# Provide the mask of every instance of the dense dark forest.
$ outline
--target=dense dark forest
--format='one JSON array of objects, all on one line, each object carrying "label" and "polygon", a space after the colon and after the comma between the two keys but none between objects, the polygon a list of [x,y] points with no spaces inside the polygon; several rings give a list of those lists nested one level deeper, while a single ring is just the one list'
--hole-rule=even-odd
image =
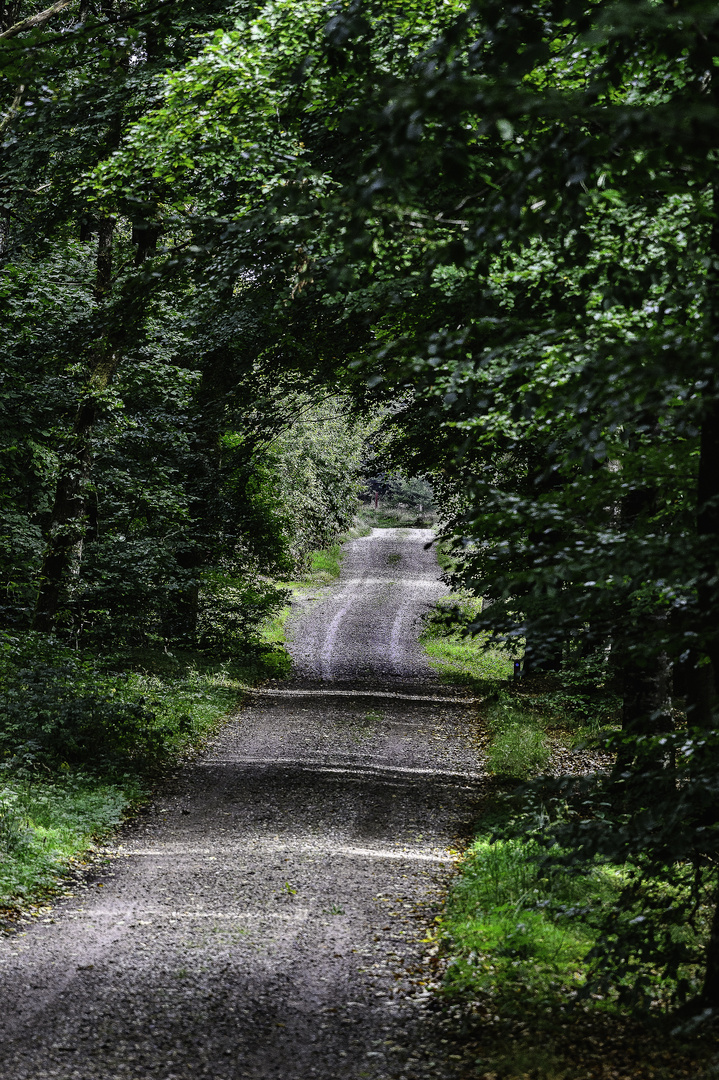
[{"label": "dense dark forest", "polygon": [[579,0],[397,2],[60,0],[50,7],[12,0],[0,4],[2,93],[0,200],[2,705],[0,751],[8,780],[100,767],[111,780],[180,737],[185,706],[164,717],[134,671],[239,658],[264,675],[282,663],[261,633],[286,602],[283,585],[351,528],[361,485],[375,476],[428,476],[438,502],[448,576],[460,593],[485,599],[447,615],[485,645],[523,658],[523,682],[553,692],[570,677],[585,710],[617,700],[616,724],[603,736],[615,762],[611,775],[529,789],[519,820],[552,865],[579,877],[598,862],[624,867],[623,889],[600,913],[589,986],[638,1009],[661,981],[666,1008],[708,1018],[719,1005],[719,343],[719,9],[707,0]]}]

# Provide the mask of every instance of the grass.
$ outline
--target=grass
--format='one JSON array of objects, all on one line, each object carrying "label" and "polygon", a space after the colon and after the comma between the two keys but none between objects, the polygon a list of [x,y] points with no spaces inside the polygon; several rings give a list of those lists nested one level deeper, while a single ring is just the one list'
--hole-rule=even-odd
[{"label": "grass", "polygon": [[540,772],[548,763],[551,751],[544,732],[544,721],[540,713],[524,708],[521,701],[504,694],[488,705],[485,716],[492,737],[487,756],[487,764],[490,771],[502,779],[524,780]]},{"label": "grass", "polygon": [[76,772],[49,781],[13,779],[0,786],[0,846],[5,856],[0,862],[0,909],[17,908],[26,900],[37,902],[50,897],[55,893],[68,867],[97,840],[119,825],[132,805],[141,801],[144,788],[127,778],[122,784],[108,784]]},{"label": "grass", "polygon": [[[460,1053],[465,1075],[483,1080],[575,1080],[579,1076],[611,1076],[621,1080],[719,1075],[719,1057],[705,1074],[701,1064],[711,1052],[711,1034],[671,1036],[676,1020],[667,1025],[666,1014],[678,1001],[697,994],[701,983],[700,958],[712,910],[708,893],[690,918],[673,920],[672,912],[687,910],[687,882],[651,875],[644,864],[619,865],[570,859],[565,863],[547,861],[547,846],[532,839],[518,803],[531,799],[535,824],[549,812],[576,815],[578,829],[589,812],[577,787],[577,806],[568,807],[569,789],[548,782],[516,787],[545,770],[551,755],[548,734],[566,744],[600,748],[618,720],[618,705],[605,655],[568,657],[559,672],[514,680],[514,656],[489,646],[487,636],[466,637],[461,629],[481,607],[479,598],[448,596],[428,619],[420,640],[443,681],[466,686],[481,698],[477,713],[495,793],[503,792],[480,823],[478,835],[460,863],[432,941],[440,982],[436,986],[452,1021],[447,1035],[461,1027]],[[650,947],[644,954],[643,929],[652,912],[667,920],[661,929],[672,937],[659,962]],[[616,938],[618,963],[606,949]],[[447,617],[451,606],[458,607],[459,621]],[[672,957],[684,957],[675,970]]]},{"label": "grass", "polygon": [[482,634],[471,637],[463,633],[461,623],[451,621],[451,614],[456,608],[462,620],[466,621],[481,610],[481,599],[464,594],[456,593],[440,601],[426,622],[420,640],[432,666],[437,670],[441,681],[450,684],[464,686],[474,690],[479,694],[490,692],[513,675],[514,657],[498,647],[488,646],[488,635]]},{"label": "grass", "polygon": [[564,907],[568,910],[580,905],[587,910],[612,898],[620,883],[615,874],[603,868],[586,876],[572,876],[557,872],[550,876],[541,867],[541,851],[521,839],[493,840],[485,833],[476,840],[465,857],[460,878],[449,901],[443,931],[454,960],[448,970],[446,986],[448,994],[485,992],[502,999],[503,1006],[512,1008],[522,993],[543,997],[572,993],[585,981],[583,959],[593,944],[595,932],[586,918],[559,917],[557,913]]},{"label": "grass", "polygon": [[[652,1077],[673,1080],[677,1077],[704,1075],[692,1061],[705,1058],[712,1046],[695,1040],[685,1043],[669,1034],[673,1027],[651,1010],[640,1017],[621,1010],[611,989],[596,994],[589,982],[592,960],[588,955],[600,936],[604,914],[613,907],[626,883],[627,868],[597,863],[573,870],[547,862],[545,849],[523,832],[514,801],[502,796],[487,812],[478,835],[464,856],[440,918],[435,939],[443,975],[439,993],[450,1013],[462,1016],[462,1052],[475,1066],[463,1076],[543,1080],[573,1080],[580,1076],[611,1076],[625,1080]],[[657,973],[654,984],[657,1005],[665,998],[668,990]],[[677,932],[690,936],[695,932],[684,925]],[[696,970],[690,976],[698,986]]]},{"label": "grass", "polygon": [[340,543],[336,543],[328,548],[312,552],[310,559],[310,578],[324,577],[331,581],[339,577],[341,569],[342,550]]}]

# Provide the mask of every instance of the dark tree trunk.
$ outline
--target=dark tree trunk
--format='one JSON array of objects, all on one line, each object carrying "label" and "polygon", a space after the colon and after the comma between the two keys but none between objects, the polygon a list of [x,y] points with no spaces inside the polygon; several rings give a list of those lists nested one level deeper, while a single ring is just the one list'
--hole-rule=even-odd
[{"label": "dark tree trunk", "polygon": [[149,257],[155,253],[160,235],[162,230],[160,224],[144,221],[139,221],[132,225],[132,241],[136,246],[135,265],[139,266]]},{"label": "dark tree trunk", "polygon": [[[659,748],[648,754],[644,741],[637,743],[637,737],[659,735],[671,731],[673,726],[671,714],[672,664],[665,651],[656,651],[653,645],[667,636],[669,617],[662,611],[644,617],[642,623],[634,626],[619,623],[613,643],[612,653],[622,699],[622,729],[624,741],[619,750],[615,767],[615,776],[633,772],[632,783],[640,790],[648,776],[652,784],[674,786],[673,761],[665,759],[664,751]],[[658,493],[654,487],[637,487],[627,492],[622,501],[619,516],[619,529],[629,535],[644,518],[651,516],[658,507]],[[650,417],[644,417],[644,426],[650,431],[655,428],[655,421]]]},{"label": "dark tree trunk", "polygon": [[[532,634],[530,630],[526,637],[522,668],[525,675],[547,672],[556,672],[560,670],[566,642],[565,636],[549,637],[545,635]],[[538,498],[562,487],[562,479],[559,473],[551,464],[552,459],[548,455],[529,468],[529,480],[531,489]],[[530,548],[540,553],[540,558],[546,558],[546,549],[560,540],[559,531],[543,529],[529,533]]]},{"label": "dark tree trunk", "polygon": [[[92,461],[92,432],[98,417],[101,397],[111,381],[120,355],[106,335],[97,344],[86,390],[78,408],[58,480],[50,519],[48,541],[44,556],[32,628],[45,632],[53,631],[69,597],[72,580],[79,575],[86,524],[86,496]],[[98,247],[95,291],[98,305],[104,301],[111,289],[112,273],[112,246],[114,219],[105,216],[98,224]]]},{"label": "dark tree trunk", "polygon": [[549,641],[544,639],[535,646],[529,635],[525,642],[525,647],[522,665],[524,675],[556,672],[560,670],[563,657],[563,641]]},{"label": "dark tree trunk", "polygon": [[213,556],[208,538],[217,519],[216,503],[222,458],[221,435],[226,417],[227,398],[236,380],[231,356],[221,347],[203,357],[203,371],[193,406],[193,435],[191,441],[191,462],[188,467],[188,489],[191,493],[190,512],[191,525],[185,539],[185,546],[176,552],[177,565],[190,579],[185,587],[175,592],[173,602],[167,605],[163,614],[163,633],[166,638],[188,645],[197,641],[200,610],[199,577]]},{"label": "dark tree trunk", "polygon": [[4,207],[0,209],[0,258],[5,257],[10,245],[10,212]]},{"label": "dark tree trunk", "polygon": [[[641,758],[637,753],[637,738],[643,736],[649,737],[669,733],[673,728],[671,708],[672,665],[666,654],[660,653],[650,657],[644,665],[637,662],[622,663],[621,674],[622,709],[622,732],[626,739],[618,752],[615,768],[615,775],[631,770],[637,773],[650,774],[651,782],[661,787],[674,785],[673,768],[673,758],[668,758],[662,748],[656,748],[651,754],[647,754],[646,743],[640,742]],[[667,623],[666,617],[656,616],[655,622]],[[658,638],[662,629],[655,627]]]},{"label": "dark tree trunk", "polygon": [[[697,591],[699,630],[703,640],[702,648],[694,654],[694,665],[687,686],[688,721],[706,729],[715,726],[715,713],[717,705],[717,674],[719,668],[719,617],[716,586],[712,583],[717,573],[717,552],[719,548],[719,386],[715,377],[705,389],[700,445],[700,456],[697,489],[697,533],[708,556]],[[713,231],[713,246],[719,259],[719,224],[715,223]],[[719,209],[719,192],[714,203]]]}]

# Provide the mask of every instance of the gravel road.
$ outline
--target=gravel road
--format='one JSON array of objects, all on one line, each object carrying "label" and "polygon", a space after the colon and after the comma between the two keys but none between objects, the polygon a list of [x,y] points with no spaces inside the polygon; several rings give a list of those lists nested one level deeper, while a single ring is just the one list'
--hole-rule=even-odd
[{"label": "gravel road", "polygon": [[482,785],[469,702],[435,682],[415,638],[420,614],[443,591],[427,531],[384,529],[349,544],[340,581],[296,606],[290,632],[296,675],[258,690],[196,762],[184,770],[151,810],[120,837],[108,862],[77,884],[47,917],[0,942],[2,1080],[147,1080],[212,1080],[442,1078],[459,1075],[448,1045],[431,1034],[426,938],[452,866],[453,850],[472,820]]}]

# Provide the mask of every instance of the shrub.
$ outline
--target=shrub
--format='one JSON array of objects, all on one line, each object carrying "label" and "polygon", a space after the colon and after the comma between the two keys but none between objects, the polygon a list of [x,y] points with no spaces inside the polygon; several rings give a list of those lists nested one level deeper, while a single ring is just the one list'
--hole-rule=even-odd
[{"label": "shrub", "polygon": [[209,651],[227,656],[242,650],[250,643],[257,643],[262,637],[262,626],[265,621],[278,613],[286,603],[289,594],[286,589],[279,589],[271,582],[257,575],[240,579],[216,572],[205,574],[200,595],[200,606],[198,622],[198,645],[204,651]]},{"label": "shrub", "polygon": [[52,769],[62,765],[82,765],[96,770],[122,768],[141,761],[146,765],[158,761],[163,745],[162,733],[154,724],[155,716],[143,698],[118,692],[118,682],[112,683],[104,673],[54,640],[37,634],[13,635],[4,634],[0,640],[0,759],[6,768],[30,772],[38,766]]}]

